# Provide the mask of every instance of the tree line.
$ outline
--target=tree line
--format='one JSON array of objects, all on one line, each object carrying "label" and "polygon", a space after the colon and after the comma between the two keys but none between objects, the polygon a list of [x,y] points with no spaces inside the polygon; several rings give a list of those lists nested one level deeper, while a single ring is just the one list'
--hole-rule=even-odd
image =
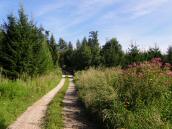
[{"label": "tree line", "polygon": [[152,48],[146,51],[140,51],[137,45],[131,45],[127,52],[124,52],[121,46],[115,37],[106,42],[105,45],[101,46],[98,39],[98,31],[93,31],[89,32],[88,38],[84,37],[81,41],[77,39],[76,46],[74,48],[71,42],[67,42],[61,37],[57,43],[53,35],[49,36],[49,32],[42,27],[37,27],[33,20],[29,20],[28,16],[25,13],[23,7],[21,7],[18,12],[18,17],[11,14],[7,16],[7,21],[2,24],[0,30],[0,62],[1,74],[2,74],[14,80],[24,74],[31,76],[43,74],[60,66],[62,69],[73,70],[81,70],[86,69],[90,67],[111,67],[120,66],[124,67],[135,62],[147,61],[153,58],[158,57],[162,58],[166,62],[172,63],[172,47],[169,47],[167,54],[163,54],[158,47]]},{"label": "tree line", "polygon": [[67,48],[66,51],[63,51],[63,56],[59,57],[61,58],[61,62],[60,63],[62,67],[70,68],[74,70],[80,70],[87,69],[90,67],[113,67],[120,66],[124,68],[131,64],[145,61],[149,61],[154,58],[161,58],[164,63],[171,63],[172,65],[172,46],[168,47],[167,54],[163,54],[157,46],[150,48],[146,51],[141,51],[137,45],[133,44],[132,43],[126,52],[123,51],[122,47],[116,38],[113,38],[109,40],[102,46],[100,46],[98,39],[98,32],[96,31],[91,31],[89,34],[88,38],[84,37],[83,40],[79,41],[79,39],[76,43],[76,48],[70,47],[72,48]]}]

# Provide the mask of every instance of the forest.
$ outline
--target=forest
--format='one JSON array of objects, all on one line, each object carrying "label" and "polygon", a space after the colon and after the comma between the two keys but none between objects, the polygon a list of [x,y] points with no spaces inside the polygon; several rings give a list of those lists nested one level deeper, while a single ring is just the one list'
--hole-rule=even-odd
[{"label": "forest", "polygon": [[108,41],[101,47],[98,38],[98,31],[93,31],[89,32],[89,36],[82,39],[84,40],[77,40],[76,47],[73,47],[73,43],[65,41],[62,37],[57,43],[53,35],[49,35],[50,32],[46,30],[42,27],[37,27],[32,20],[29,20],[28,16],[24,12],[22,6],[18,12],[18,18],[12,14],[7,16],[7,21],[2,25],[0,32],[0,61],[1,73],[6,76],[12,79],[15,79],[25,74],[31,77],[38,74],[42,74],[52,69],[60,66],[61,68],[73,70],[75,71],[88,69],[90,67],[117,67],[115,66],[127,67],[129,64],[146,61],[159,57],[166,63],[172,63],[172,47],[170,46],[165,54],[161,52],[157,46],[146,51],[141,51],[137,45],[138,44],[131,44],[127,51],[125,53],[120,44],[116,38],[113,38]]},{"label": "forest", "polygon": [[78,88],[79,96],[86,109],[94,121],[106,129],[120,129],[124,128],[133,129],[168,129],[172,128],[172,105],[171,101],[172,95],[172,46],[169,46],[167,52],[163,52],[156,46],[145,51],[141,50],[137,44],[131,44],[126,52],[124,50],[118,40],[114,37],[107,41],[104,45],[100,45],[98,31],[90,31],[86,37],[73,43],[62,38],[56,41],[55,36],[43,27],[42,26],[38,27],[35,22],[29,18],[22,7],[18,11],[18,17],[12,14],[8,15],[6,21],[1,25],[0,32],[0,117],[0,128],[5,128],[32,103],[51,89],[60,80],[63,70],[66,73],[74,75],[76,86]]}]

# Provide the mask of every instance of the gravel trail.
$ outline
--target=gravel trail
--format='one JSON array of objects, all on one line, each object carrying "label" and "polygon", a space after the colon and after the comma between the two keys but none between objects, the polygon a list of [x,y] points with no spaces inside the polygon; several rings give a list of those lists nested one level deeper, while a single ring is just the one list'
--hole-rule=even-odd
[{"label": "gravel trail", "polygon": [[63,111],[64,119],[64,129],[96,129],[96,126],[90,121],[86,118],[86,113],[85,115],[84,109],[80,102],[78,100],[78,96],[77,91],[73,82],[73,79],[70,79],[70,82],[69,87],[67,91],[63,101],[64,105]]}]

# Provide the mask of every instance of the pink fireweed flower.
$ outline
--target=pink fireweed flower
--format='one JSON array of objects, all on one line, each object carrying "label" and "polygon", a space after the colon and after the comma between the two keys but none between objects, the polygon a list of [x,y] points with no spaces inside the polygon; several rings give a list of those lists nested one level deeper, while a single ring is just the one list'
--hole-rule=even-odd
[{"label": "pink fireweed flower", "polygon": [[132,68],[132,65],[128,65],[128,68]]},{"label": "pink fireweed flower", "polygon": [[168,76],[172,77],[172,71],[170,71],[168,72],[167,73]]},{"label": "pink fireweed flower", "polygon": [[138,65],[135,63],[134,62],[132,66],[135,67]]},{"label": "pink fireweed flower", "polygon": [[169,63],[165,63],[164,67],[166,67],[171,68],[171,64]]},{"label": "pink fireweed flower", "polygon": [[162,61],[161,58],[154,58],[150,61],[153,63],[157,63]]}]

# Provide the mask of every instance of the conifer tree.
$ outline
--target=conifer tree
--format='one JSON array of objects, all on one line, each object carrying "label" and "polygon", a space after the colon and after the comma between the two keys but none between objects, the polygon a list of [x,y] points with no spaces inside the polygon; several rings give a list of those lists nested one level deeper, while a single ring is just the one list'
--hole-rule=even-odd
[{"label": "conifer tree", "polygon": [[132,64],[133,63],[140,62],[141,58],[140,57],[140,51],[137,45],[134,45],[132,43],[126,55],[125,56],[125,65]]},{"label": "conifer tree", "polygon": [[69,42],[67,50],[65,51],[63,57],[64,55],[63,59],[64,57],[64,63],[67,69],[72,69],[73,67],[73,59],[74,57],[73,46],[71,42]]},{"label": "conifer tree", "polygon": [[58,51],[58,47],[56,43],[55,39],[53,35],[51,35],[49,43],[50,50],[52,57],[53,62],[55,67],[57,67],[58,63],[59,54]]},{"label": "conifer tree", "polygon": [[112,40],[107,41],[105,45],[103,46],[102,50],[101,54],[102,52],[103,61],[104,65],[109,67],[116,66],[121,64],[123,60],[123,54],[124,56],[122,49],[122,47],[121,46],[115,38],[110,39]]},{"label": "conifer tree", "polygon": [[62,53],[64,51],[67,50],[67,46],[68,48],[66,41],[62,38],[60,38],[59,41],[59,48]]},{"label": "conifer tree", "polygon": [[100,63],[101,56],[100,55],[100,48],[98,40],[98,32],[96,31],[91,31],[89,34],[89,39],[88,43],[90,48],[91,48],[91,53],[92,57],[91,64],[93,66],[98,66]]},{"label": "conifer tree", "polygon": [[73,46],[71,40],[68,45],[68,49],[69,49],[73,50]]},{"label": "conifer tree", "polygon": [[44,36],[41,30],[34,25],[33,22],[28,20],[28,16],[24,13],[24,11],[23,7],[21,7],[18,12],[18,18],[10,14],[7,18],[7,22],[5,22],[2,29],[4,36],[4,40],[1,46],[2,48],[1,54],[0,57],[0,63],[3,68],[3,73],[8,76],[12,78],[16,78],[25,73],[32,76],[32,75],[45,72],[47,70],[52,66],[52,59],[51,59],[49,50],[47,49],[48,47]]},{"label": "conifer tree", "polygon": [[92,59],[92,54],[90,46],[88,46],[87,42],[85,41],[87,41],[85,37],[82,42],[82,45],[78,52],[78,57],[79,61],[78,59],[79,67],[79,69],[83,69],[88,68],[90,67],[92,62],[91,63]]},{"label": "conifer tree", "polygon": [[167,61],[172,64],[172,47],[171,45],[168,49],[167,54]]},{"label": "conifer tree", "polygon": [[158,57],[162,58],[162,55],[160,50],[156,45],[154,48],[150,48],[147,52],[148,60],[151,60],[153,58],[157,58]]},{"label": "conifer tree", "polygon": [[79,40],[78,39],[76,43],[76,47],[78,50],[81,46],[81,44]]}]

